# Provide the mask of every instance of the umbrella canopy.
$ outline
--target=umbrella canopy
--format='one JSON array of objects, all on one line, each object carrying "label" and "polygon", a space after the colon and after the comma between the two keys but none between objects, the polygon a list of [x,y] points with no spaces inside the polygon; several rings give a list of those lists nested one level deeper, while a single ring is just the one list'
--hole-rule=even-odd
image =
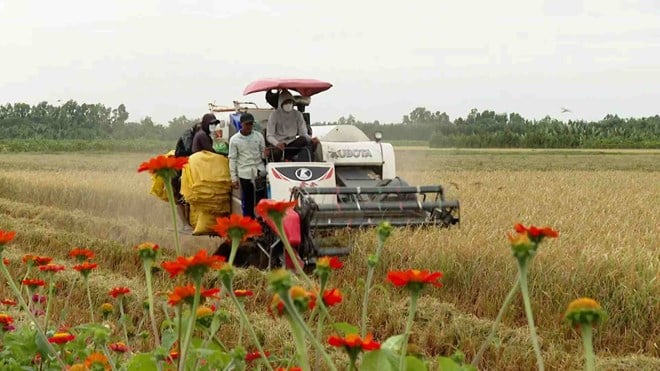
[{"label": "umbrella canopy", "polygon": [[331,88],[332,84],[323,81],[311,79],[262,79],[250,83],[244,90],[243,94],[247,95],[254,92],[267,91],[273,89],[284,89],[293,90],[301,94],[301,95],[310,97],[315,94],[322,92]]}]

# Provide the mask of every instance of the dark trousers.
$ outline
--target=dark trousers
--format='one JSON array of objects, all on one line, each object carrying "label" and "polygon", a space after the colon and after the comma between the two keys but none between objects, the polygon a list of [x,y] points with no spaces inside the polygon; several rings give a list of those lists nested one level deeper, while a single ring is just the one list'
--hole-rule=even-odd
[{"label": "dark trousers", "polygon": [[263,199],[267,198],[266,192],[267,192],[265,188],[261,190],[255,190],[254,184],[251,179],[247,179],[239,178],[242,199],[242,203],[243,215],[255,218],[254,208],[259,201]]},{"label": "dark trousers", "polygon": [[[313,155],[313,147],[311,141],[304,137],[298,137],[293,141],[285,146],[284,155],[284,160],[292,161],[295,156],[298,154],[297,161],[304,162],[310,162]],[[274,161],[282,161],[282,152],[279,148],[275,147],[270,147],[271,155]]]}]

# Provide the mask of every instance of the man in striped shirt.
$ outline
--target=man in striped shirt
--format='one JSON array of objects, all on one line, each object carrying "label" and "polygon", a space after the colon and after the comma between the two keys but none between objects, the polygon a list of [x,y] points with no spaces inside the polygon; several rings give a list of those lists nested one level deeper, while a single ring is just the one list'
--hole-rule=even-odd
[{"label": "man in striped shirt", "polygon": [[266,198],[265,177],[266,173],[264,159],[268,154],[262,134],[253,130],[254,118],[252,114],[248,113],[243,113],[240,118],[241,127],[240,131],[231,137],[229,143],[229,163],[231,179],[233,188],[238,189],[240,186],[243,203],[243,215],[255,218],[254,207],[261,199]]}]

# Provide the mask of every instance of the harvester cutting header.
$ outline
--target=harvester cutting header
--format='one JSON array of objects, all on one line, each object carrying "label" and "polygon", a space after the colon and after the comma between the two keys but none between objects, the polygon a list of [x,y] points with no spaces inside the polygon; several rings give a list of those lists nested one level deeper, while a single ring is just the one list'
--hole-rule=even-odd
[{"label": "harvester cutting header", "polygon": [[[441,185],[412,186],[396,175],[394,147],[390,144],[382,142],[382,135],[378,132],[372,140],[358,128],[351,125],[312,126],[308,109],[312,96],[331,88],[332,84],[318,80],[304,79],[266,79],[253,82],[244,89],[244,95],[263,92],[268,106],[260,106],[256,103],[233,101],[233,107],[225,107],[209,104],[210,111],[217,117],[213,131],[216,141],[226,141],[236,135],[244,135],[243,125],[253,125],[252,130],[262,134],[267,148],[264,152],[264,175],[259,169],[252,172],[251,183],[255,193],[262,192],[268,198],[278,200],[298,200],[298,207],[285,220],[285,230],[289,239],[298,250],[303,263],[312,264],[317,256],[349,253],[350,247],[324,246],[322,237],[330,231],[348,227],[361,227],[374,226],[385,220],[396,226],[418,226],[447,227],[459,223],[459,201],[447,200]],[[307,134],[298,132],[297,137],[288,139],[291,144],[299,143],[301,147],[283,146],[269,130],[281,131],[273,122],[275,116],[290,103],[302,117]],[[264,227],[265,235],[252,242],[258,252],[267,258],[269,267],[284,264],[277,232]],[[201,168],[196,166],[196,157],[210,156],[202,152],[191,155],[189,168],[184,170],[181,192],[194,210],[196,206],[191,180],[205,178],[193,173]],[[251,210],[246,210],[245,194],[235,188],[229,197],[220,197],[225,200],[231,199],[229,206],[210,208],[224,212],[212,212],[213,216],[225,216],[229,212],[239,214],[251,214]],[[193,225],[202,222],[201,212],[190,213],[198,218]],[[218,163],[227,167],[226,161],[221,159]],[[230,147],[229,157],[235,156]],[[198,229],[197,234],[208,232]],[[245,185],[242,175],[241,186]]]}]

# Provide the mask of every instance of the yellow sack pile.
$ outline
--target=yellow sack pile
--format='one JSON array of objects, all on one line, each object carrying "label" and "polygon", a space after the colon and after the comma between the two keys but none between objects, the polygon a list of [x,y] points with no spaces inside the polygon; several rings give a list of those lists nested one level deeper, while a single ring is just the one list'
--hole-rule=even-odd
[{"label": "yellow sack pile", "polygon": [[206,151],[200,151],[190,156],[188,164],[183,169],[181,180],[181,193],[190,206],[190,222],[194,229],[193,234],[207,234],[212,232],[217,217],[226,216],[231,212],[231,180],[229,170],[229,161],[227,157]]},{"label": "yellow sack pile", "polygon": [[[164,201],[168,203],[168,198],[163,178],[162,178],[156,174],[151,174],[152,186],[149,193]],[[170,150],[165,156],[174,156],[175,152],[174,150]]]}]

